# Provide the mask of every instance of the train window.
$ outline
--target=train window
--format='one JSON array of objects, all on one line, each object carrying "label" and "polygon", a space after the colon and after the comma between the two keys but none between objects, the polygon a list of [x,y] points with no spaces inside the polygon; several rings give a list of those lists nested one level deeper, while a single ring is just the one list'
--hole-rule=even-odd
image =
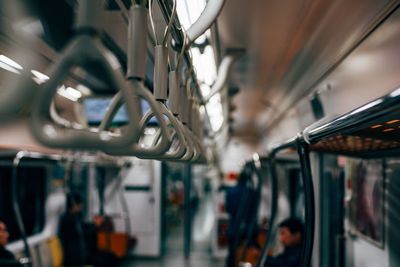
[{"label": "train window", "polygon": [[[45,223],[45,206],[46,184],[46,178],[47,172],[45,166],[31,166],[27,167],[18,167],[18,197],[22,218],[24,223],[27,236],[30,236],[38,233],[42,231]],[[10,234],[9,241],[11,242],[20,239],[21,235],[16,223],[15,214],[13,210],[11,191],[11,181],[12,167],[11,166],[0,166],[0,215],[4,220],[7,225]]]}]

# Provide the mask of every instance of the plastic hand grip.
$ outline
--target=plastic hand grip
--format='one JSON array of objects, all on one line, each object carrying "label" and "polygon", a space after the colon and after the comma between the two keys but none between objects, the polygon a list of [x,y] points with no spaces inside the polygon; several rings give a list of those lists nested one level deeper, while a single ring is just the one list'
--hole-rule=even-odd
[{"label": "plastic hand grip", "polygon": [[192,160],[195,154],[195,145],[193,141],[193,138],[191,134],[189,129],[186,127],[184,127],[184,133],[187,143],[187,150],[185,154],[181,159],[183,161],[188,161]]},{"label": "plastic hand grip", "polygon": [[127,78],[138,78],[144,80],[146,72],[147,48],[147,22],[148,12],[145,6],[138,6],[132,5],[130,9],[130,16],[128,30],[128,44],[127,54],[128,52],[127,61]]},{"label": "plastic hand grip", "polygon": [[177,71],[170,71],[169,76],[169,105],[170,103],[171,112],[176,116],[180,116],[179,94],[180,87],[179,82],[179,75]]},{"label": "plastic hand grip", "polygon": [[12,74],[12,77],[0,77],[3,84],[0,89],[0,121],[5,122],[12,119],[22,113],[29,103],[33,98],[35,93],[39,90],[38,86],[33,81],[28,73],[22,73],[22,75],[16,75]]},{"label": "plastic hand grip", "polygon": [[158,45],[155,48],[155,53],[154,58],[155,56],[154,71],[154,95],[157,100],[159,100],[163,101],[167,100],[168,73],[168,48],[164,46]]},{"label": "plastic hand grip", "polygon": [[97,0],[79,0],[78,6],[77,19],[75,30],[84,30],[88,29],[97,31],[101,29],[102,16],[101,15],[103,11],[103,1]]},{"label": "plastic hand grip", "polygon": [[[148,157],[155,158],[160,155],[161,155],[167,151],[171,145],[171,140],[167,125],[166,120],[163,116],[165,112],[149,91],[137,80],[128,80],[127,83],[131,89],[131,90],[136,92],[137,96],[140,96],[147,100],[150,106],[151,110],[144,115],[141,120],[139,124],[140,125],[139,130],[140,133],[137,138],[136,142],[129,146],[123,148],[117,149],[104,149],[105,152],[114,155],[130,155],[140,157]],[[149,121],[153,116],[157,118],[162,136],[160,141],[155,146],[151,147],[143,147],[138,144],[139,139],[144,133],[145,128]],[[109,108],[110,109],[106,112],[110,114],[115,114],[116,112],[123,103],[118,103],[120,104]],[[105,128],[112,120],[113,116],[107,114],[105,118],[107,118],[107,122],[104,123]]]},{"label": "plastic hand grip", "polygon": [[223,7],[225,0],[209,0],[207,3],[205,8],[197,20],[191,25],[187,31],[187,35],[189,42],[188,40],[189,45],[193,42],[200,36],[209,28],[210,28],[213,23],[217,18]]},{"label": "plastic hand grip", "polygon": [[[137,140],[140,119],[139,114],[134,111],[140,104],[135,96],[135,92],[126,87],[120,66],[116,66],[115,62],[110,60],[109,53],[98,40],[90,36],[82,35],[78,35],[68,46],[50,72],[50,78],[44,85],[38,93],[33,106],[31,118],[31,127],[34,137],[41,143],[49,147],[71,149],[112,149],[125,147],[130,145]],[[102,68],[110,87],[120,91],[121,97],[126,100],[127,115],[129,122],[123,134],[117,135],[107,131],[93,131],[64,128],[57,125],[52,121],[49,112],[50,107],[53,97],[62,81],[67,77],[70,70],[74,67],[80,66],[84,67],[87,63],[94,64],[99,68]]]},{"label": "plastic hand grip", "polygon": [[179,91],[180,97],[179,95],[180,101],[180,109],[181,121],[182,121],[184,125],[188,125],[189,121],[189,101],[187,92],[190,87],[191,80],[188,80],[185,85],[184,87],[183,85]]},{"label": "plastic hand grip", "polygon": [[[180,161],[185,154],[187,149],[187,142],[184,133],[184,127],[173,115],[166,107],[163,103],[159,103],[162,107],[164,111],[164,114],[168,119],[172,128],[173,133],[171,136],[171,144],[175,140],[178,146],[173,147],[172,144],[169,150],[164,154],[158,156],[155,158],[159,160]],[[155,143],[157,143],[159,137],[155,137]],[[142,158],[148,158],[144,157],[138,156]]]}]

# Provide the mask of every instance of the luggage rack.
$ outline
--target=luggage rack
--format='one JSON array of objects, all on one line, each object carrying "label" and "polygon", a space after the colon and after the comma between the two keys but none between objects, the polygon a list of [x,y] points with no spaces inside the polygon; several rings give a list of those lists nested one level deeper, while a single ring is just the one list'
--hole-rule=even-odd
[{"label": "luggage rack", "polygon": [[309,145],[310,150],[320,152],[339,154],[364,158],[368,158],[400,155],[400,87],[389,94],[368,103],[343,115],[337,117],[326,123],[315,123],[304,130],[304,139]]}]

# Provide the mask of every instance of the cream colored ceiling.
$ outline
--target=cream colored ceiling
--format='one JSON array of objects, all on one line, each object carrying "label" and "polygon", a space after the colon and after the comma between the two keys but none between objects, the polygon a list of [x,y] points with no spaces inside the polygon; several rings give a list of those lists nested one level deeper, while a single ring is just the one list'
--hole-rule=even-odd
[{"label": "cream colored ceiling", "polygon": [[231,76],[230,83],[238,86],[242,91],[232,99],[236,109],[233,114],[233,134],[261,137],[272,123],[300,98],[308,94],[321,77],[333,69],[337,63],[341,61],[397,5],[399,1],[381,0],[334,0],[317,1],[311,0],[279,0],[274,1],[258,0],[245,1],[239,0],[227,0],[223,10],[218,20],[218,28],[222,55],[227,48],[246,48],[246,54],[235,65]]}]

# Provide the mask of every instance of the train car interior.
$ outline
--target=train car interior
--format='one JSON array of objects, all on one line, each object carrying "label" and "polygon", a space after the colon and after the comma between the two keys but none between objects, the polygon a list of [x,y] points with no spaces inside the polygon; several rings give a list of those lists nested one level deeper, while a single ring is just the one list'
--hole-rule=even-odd
[{"label": "train car interior", "polygon": [[0,266],[49,267],[87,266],[204,267],[400,267],[400,19],[400,0],[322,0],[57,0],[1,0],[0,5]]}]

